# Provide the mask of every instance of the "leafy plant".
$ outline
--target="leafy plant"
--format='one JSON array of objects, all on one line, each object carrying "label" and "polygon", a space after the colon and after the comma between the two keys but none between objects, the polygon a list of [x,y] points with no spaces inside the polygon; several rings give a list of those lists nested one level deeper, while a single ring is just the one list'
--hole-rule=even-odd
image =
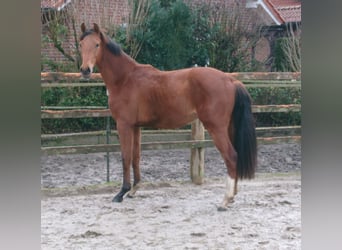
[{"label": "leafy plant", "polygon": [[[263,87],[264,88],[247,88],[250,94],[255,105],[263,105],[295,104],[301,104],[301,89],[297,88],[293,88],[285,87],[284,88],[278,87],[271,87],[267,88]],[[297,125],[301,124],[301,112],[290,112],[288,113],[259,113],[255,114],[257,123],[257,126],[276,126]]]},{"label": "leafy plant", "polygon": [[143,37],[144,41],[142,48],[136,59],[142,63],[149,63],[160,69],[167,70],[182,68],[190,66],[191,50],[192,37],[193,29],[191,24],[192,18],[190,9],[183,1],[179,0],[164,5],[157,1],[152,1],[150,14],[147,18],[146,23],[146,31]]},{"label": "leafy plant", "polygon": [[286,71],[301,72],[301,35],[300,28],[298,24],[290,24],[286,26],[286,37],[278,38],[275,45],[275,67],[274,67],[276,71]]},{"label": "leafy plant", "polygon": [[[56,106],[60,107],[85,106],[107,106],[107,99],[106,92],[104,87],[75,87],[73,88],[50,88],[42,90],[41,106]],[[97,130],[101,130],[105,129],[105,118],[81,118],[77,119],[43,119],[41,125],[41,133],[58,133],[75,132]]]}]

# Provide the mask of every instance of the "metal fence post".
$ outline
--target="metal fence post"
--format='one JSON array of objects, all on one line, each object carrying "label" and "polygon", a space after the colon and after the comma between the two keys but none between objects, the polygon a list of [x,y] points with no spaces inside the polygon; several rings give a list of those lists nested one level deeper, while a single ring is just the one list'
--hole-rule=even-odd
[{"label": "metal fence post", "polygon": [[[110,142],[110,118],[108,115],[106,118],[106,144],[109,144]],[[106,156],[107,172],[107,174],[106,179],[108,183],[110,181],[110,177],[109,160],[109,152],[107,149]],[[109,94],[108,90],[106,90],[107,98],[108,99]],[[107,109],[109,108],[108,101],[107,102]]]}]

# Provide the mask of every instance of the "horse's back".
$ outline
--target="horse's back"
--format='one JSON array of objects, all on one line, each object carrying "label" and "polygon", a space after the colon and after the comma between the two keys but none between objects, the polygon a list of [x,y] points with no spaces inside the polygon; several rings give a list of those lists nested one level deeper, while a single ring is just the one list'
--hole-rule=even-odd
[{"label": "horse's back", "polygon": [[199,119],[207,126],[217,126],[228,127],[229,121],[234,107],[236,88],[236,80],[227,74],[213,68],[206,67],[204,68],[194,68],[191,72],[190,76],[195,95],[193,97],[196,104],[196,109]]},{"label": "horse's back", "polygon": [[235,79],[223,72],[213,68],[207,67],[200,68],[193,68],[190,73],[189,76],[192,87],[192,89],[196,90],[200,96],[202,102],[206,98],[214,99],[218,101],[220,100],[224,101],[229,99],[233,99],[235,95]]},{"label": "horse's back", "polygon": [[129,91],[131,96],[134,97],[130,102],[134,102],[137,109],[137,124],[151,127],[164,128],[176,128],[184,125],[190,122],[197,117],[191,93],[188,76],[189,71],[186,69],[170,71],[161,71],[148,65],[141,65],[131,76],[129,84],[131,87]]},{"label": "horse's back", "polygon": [[152,67],[142,66],[134,75],[132,83],[136,86],[130,90],[136,92],[134,100],[139,110],[138,121],[138,125],[146,125],[163,128],[174,128],[182,126],[200,116],[206,116],[210,113],[215,114],[224,118],[230,116],[233,106],[235,94],[235,87],[233,78],[221,71],[211,68],[204,67],[183,69],[171,71],[160,71]]},{"label": "horse's back", "polygon": [[[186,69],[171,71],[163,73],[165,77],[163,81],[165,81],[167,86],[168,94],[171,95],[177,96],[176,100],[185,99],[188,106],[191,106],[197,110],[202,107],[210,108],[213,107],[218,108],[218,106],[225,106],[224,110],[230,112],[231,109],[235,100],[236,84],[240,82],[228,74],[214,68],[208,67],[195,67]],[[227,106],[231,106],[231,108],[227,108]]]},{"label": "horse's back", "polygon": [[233,77],[228,74],[214,68],[208,67],[199,67],[197,68],[192,68],[190,74],[191,72],[190,76],[193,80],[197,82],[197,84],[206,85],[205,87],[211,88],[220,88],[224,86],[229,88],[234,86],[234,81],[236,81]]}]

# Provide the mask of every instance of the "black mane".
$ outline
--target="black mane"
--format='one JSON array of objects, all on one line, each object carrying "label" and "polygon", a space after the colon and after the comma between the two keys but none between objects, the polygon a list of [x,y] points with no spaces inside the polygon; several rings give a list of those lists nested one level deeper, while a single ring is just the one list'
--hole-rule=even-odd
[{"label": "black mane", "polygon": [[87,31],[86,31],[81,35],[80,40],[81,41],[87,36],[93,33],[95,31],[92,29]]},{"label": "black mane", "polygon": [[[106,42],[106,46],[111,53],[118,56],[119,55],[121,55],[122,51],[120,45],[117,44],[108,37],[107,36]],[[91,30],[86,31],[81,35],[80,39],[81,41],[87,36],[95,32],[92,28]],[[102,32],[101,35],[102,37]]]},{"label": "black mane", "polygon": [[110,52],[114,54],[115,55],[121,55],[122,50],[121,49],[120,45],[117,44],[113,41],[108,38],[108,43],[107,41],[106,45]]}]

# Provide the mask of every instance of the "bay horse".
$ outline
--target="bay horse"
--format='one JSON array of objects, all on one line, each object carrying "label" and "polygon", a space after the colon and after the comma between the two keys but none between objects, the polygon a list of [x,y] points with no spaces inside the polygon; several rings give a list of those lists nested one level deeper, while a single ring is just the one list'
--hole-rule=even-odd
[{"label": "bay horse", "polygon": [[[141,127],[146,127],[168,129],[178,128],[187,124],[198,118],[207,130],[224,160],[227,169],[226,186],[223,202],[218,208],[224,211],[237,193],[237,179],[250,179],[254,177],[257,160],[257,146],[254,120],[251,109],[251,97],[241,82],[221,71],[208,67],[198,67],[169,71],[161,71],[150,65],[139,64],[124,52],[118,45],[102,32],[95,22],[90,30],[82,22],[81,29],[82,33],[79,44],[82,58],[81,73],[84,78],[89,78],[96,64],[103,79],[109,95],[108,101],[111,114],[116,122],[119,136],[123,169],[123,181],[121,189],[113,198],[113,202],[122,202],[124,195],[133,196],[138,189],[141,178],[139,166],[141,147]],[[132,164],[134,179],[133,188],[130,179],[130,168]]]}]

